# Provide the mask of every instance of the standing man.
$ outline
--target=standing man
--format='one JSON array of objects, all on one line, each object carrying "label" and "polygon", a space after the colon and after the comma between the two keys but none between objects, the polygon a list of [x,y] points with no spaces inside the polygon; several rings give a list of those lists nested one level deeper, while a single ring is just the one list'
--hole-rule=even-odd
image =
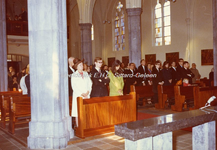
[{"label": "standing man", "polygon": [[141,64],[138,68],[138,73],[137,71],[138,76],[137,77],[137,83],[139,86],[143,86],[148,85],[148,79],[146,78],[146,74],[148,74],[148,69],[146,65],[146,63],[144,59],[143,58],[140,62]]},{"label": "standing man", "polygon": [[184,68],[182,74],[184,80],[184,78],[188,79],[190,85],[191,83],[192,85],[192,78],[196,75],[193,74],[189,68],[189,63],[186,61],[185,60],[183,64]]},{"label": "standing man", "polygon": [[129,94],[130,92],[130,87],[131,85],[135,85],[137,83],[136,79],[135,75],[136,77],[136,72],[134,71],[135,67],[134,63],[130,63],[129,65],[129,69],[124,70],[125,84],[124,85],[126,89],[126,94]]},{"label": "standing man", "polygon": [[75,71],[73,67],[74,66],[73,59],[74,61],[74,57],[70,57],[68,60],[68,65],[69,63],[68,70],[68,82],[69,92],[69,96],[72,96],[73,91],[71,85],[71,76]]},{"label": "standing man", "polygon": [[200,80],[201,75],[200,74],[198,70],[197,68],[196,70],[196,64],[194,63],[192,63],[192,68],[190,69],[193,74],[195,75],[192,79],[192,83],[196,83],[197,80]]},{"label": "standing man", "polygon": [[93,81],[92,87],[92,91],[90,96],[93,97],[99,97],[108,96],[108,92],[107,85],[109,84],[110,80],[107,76],[107,73],[103,70],[101,70],[102,65],[103,61],[102,63],[102,58],[98,57],[96,57],[94,61],[94,67],[92,68],[91,75],[92,83]]},{"label": "standing man", "polygon": [[184,69],[183,64],[184,61],[181,57],[179,60],[179,64],[177,66],[177,74],[178,72],[177,80],[183,79],[183,75],[182,77],[183,71],[183,67]]},{"label": "standing man", "polygon": [[176,63],[174,60],[171,64],[171,68],[170,68],[172,76],[172,83],[175,84],[177,83],[178,79],[178,72],[176,67]]}]

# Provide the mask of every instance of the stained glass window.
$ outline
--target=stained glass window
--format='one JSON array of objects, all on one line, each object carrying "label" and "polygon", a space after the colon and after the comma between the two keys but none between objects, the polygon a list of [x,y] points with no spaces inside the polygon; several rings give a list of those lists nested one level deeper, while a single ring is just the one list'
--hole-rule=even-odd
[{"label": "stained glass window", "polygon": [[171,22],[170,17],[171,19],[170,14],[170,1],[168,1],[164,3],[164,12],[163,10],[164,16],[164,44],[166,45],[170,45],[171,43]]},{"label": "stained glass window", "polygon": [[123,4],[119,1],[116,7],[115,21],[114,26],[115,24],[115,28],[114,30],[115,32],[114,37],[115,35],[114,40],[115,43],[114,50],[115,51],[125,50],[125,16],[123,8]]},{"label": "stained glass window", "polygon": [[91,30],[91,40],[94,40],[94,25],[92,25]]},{"label": "stained glass window", "polygon": [[155,35],[154,40],[155,38],[155,46],[170,45],[171,43],[171,28],[170,5],[170,1],[165,1],[163,7],[163,9],[161,3],[157,0],[157,3],[155,7],[155,16],[154,20],[155,26],[155,32],[154,30]]}]

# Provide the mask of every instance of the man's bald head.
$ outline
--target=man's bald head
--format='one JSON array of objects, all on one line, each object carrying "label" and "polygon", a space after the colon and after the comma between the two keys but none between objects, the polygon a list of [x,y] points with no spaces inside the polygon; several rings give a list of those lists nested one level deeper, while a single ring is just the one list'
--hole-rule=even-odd
[{"label": "man's bald head", "polygon": [[70,57],[68,60],[69,66],[72,67],[74,66],[73,59],[74,61],[74,57]]}]

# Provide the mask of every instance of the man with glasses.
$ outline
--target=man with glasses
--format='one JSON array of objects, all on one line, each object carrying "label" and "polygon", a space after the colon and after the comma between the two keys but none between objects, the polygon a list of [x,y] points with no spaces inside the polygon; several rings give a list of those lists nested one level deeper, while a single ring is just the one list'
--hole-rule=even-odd
[{"label": "man with glasses", "polygon": [[102,63],[102,58],[98,57],[96,57],[94,61],[94,66],[91,72],[91,78],[93,83],[92,86],[92,91],[90,96],[93,97],[99,97],[108,96],[107,84],[109,84],[110,80],[107,76],[107,73],[103,70],[101,70],[102,65],[103,61]]}]

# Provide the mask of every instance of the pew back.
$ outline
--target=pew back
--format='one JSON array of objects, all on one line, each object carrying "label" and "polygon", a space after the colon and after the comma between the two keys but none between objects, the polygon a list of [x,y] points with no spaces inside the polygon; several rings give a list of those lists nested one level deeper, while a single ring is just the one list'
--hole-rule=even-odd
[{"label": "pew back", "polygon": [[13,134],[14,134],[15,130],[15,125],[17,124],[21,124],[28,123],[30,121],[31,117],[31,104],[30,97],[24,96],[13,96],[15,97],[11,97],[9,103],[9,118],[10,116],[9,123],[9,132]]},{"label": "pew back", "polygon": [[117,124],[133,121],[136,121],[136,100],[135,93],[131,91],[130,95],[118,96],[96,97],[88,99],[83,99],[82,97],[78,97],[77,101],[78,107],[78,127],[76,131],[76,136],[83,138],[108,132],[110,132],[114,131],[114,125]]},{"label": "pew back", "polygon": [[169,99],[174,99],[174,87],[173,85],[167,86],[158,85],[158,103],[155,104],[155,108],[158,109],[163,109],[165,106],[166,101]]}]

